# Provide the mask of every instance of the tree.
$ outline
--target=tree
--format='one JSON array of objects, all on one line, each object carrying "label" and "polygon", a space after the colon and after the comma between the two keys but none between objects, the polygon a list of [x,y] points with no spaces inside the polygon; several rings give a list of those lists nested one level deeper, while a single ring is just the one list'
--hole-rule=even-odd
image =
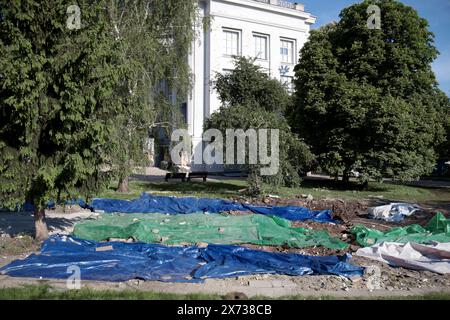
[{"label": "tree", "polygon": [[0,1],[0,105],[1,109],[0,126],[0,206],[14,209],[27,201],[35,206],[36,239],[44,240],[48,234],[45,222],[45,210],[48,200],[67,200],[83,195],[88,197],[108,181],[108,173],[104,171],[106,156],[102,146],[108,143],[110,130],[114,125],[115,115],[120,111],[111,96],[118,80],[114,65],[117,58],[111,47],[110,29],[104,9],[105,1],[77,1],[82,13],[82,29],[69,29],[66,25],[67,18],[67,1],[13,1]]},{"label": "tree", "polygon": [[[241,129],[245,131],[249,129],[278,129],[280,136],[280,147],[279,158],[280,168],[277,174],[273,176],[261,177],[260,172],[261,165],[245,165],[249,173],[249,193],[258,195],[261,191],[261,182],[265,180],[273,185],[294,187],[300,184],[300,176],[308,170],[314,159],[309,149],[291,130],[282,112],[289,104],[291,98],[286,89],[279,81],[270,78],[247,58],[235,58],[235,70],[227,74],[218,74],[214,86],[222,102],[222,107],[205,122],[205,129],[218,129],[225,137],[227,129]],[[248,155],[248,143],[246,147]]]},{"label": "tree", "polygon": [[[441,145],[439,147],[439,155],[441,159],[450,159],[450,108],[445,109],[445,121],[444,125],[445,131],[445,139]],[[445,105],[450,105],[450,99],[444,94],[442,94],[442,100],[443,98],[442,104]]]},{"label": "tree", "polygon": [[[0,206],[15,209],[26,201],[35,206],[36,238],[42,240],[46,238],[45,209],[49,200],[61,202],[82,196],[87,200],[118,177],[124,182],[132,167],[140,163],[144,155],[143,145],[155,120],[177,110],[177,103],[169,104],[166,96],[157,89],[162,78],[176,91],[179,99],[184,96],[190,82],[187,53],[193,37],[192,25],[195,15],[195,1],[105,1],[78,1],[78,6],[68,6],[66,1],[41,2],[0,1],[0,105],[1,109],[0,128]],[[82,24],[74,28],[69,28],[76,18],[77,10]]]},{"label": "tree", "polygon": [[[415,180],[433,169],[436,159],[436,148],[443,139],[443,111],[449,104],[444,102],[430,65],[439,54],[433,44],[433,34],[429,32],[427,21],[419,17],[415,10],[394,0],[376,0],[353,5],[343,10],[340,21],[311,32],[310,38],[301,51],[301,58],[295,69],[296,74],[295,85],[296,89],[295,102],[288,112],[289,121],[294,131],[300,134],[318,157],[318,163],[323,170],[332,174],[342,173],[347,183],[353,169],[359,171],[363,180],[367,182],[369,178],[381,179],[384,175],[403,181]],[[368,28],[368,6],[376,4],[381,10],[381,30]]]},{"label": "tree", "polygon": [[[113,131],[114,143],[109,149],[113,166],[117,169],[117,174],[119,182],[118,192],[128,192],[128,177],[136,166],[144,167],[149,160],[143,151],[153,126],[156,121],[162,122],[167,121],[177,123],[176,118],[182,100],[187,94],[190,83],[190,69],[188,63],[188,53],[195,35],[193,26],[196,19],[196,1],[161,0],[157,1],[141,0],[132,0],[128,1],[113,1],[109,7],[109,16],[114,30],[115,50],[121,54],[117,65],[121,80],[115,93],[116,98],[122,106],[123,113],[118,116],[116,130]],[[168,90],[175,92],[177,98],[175,102],[169,100]]]},{"label": "tree", "polygon": [[291,102],[291,98],[286,89],[278,80],[270,78],[266,73],[262,72],[261,67],[254,64],[254,59],[242,57],[235,57],[234,62],[235,69],[232,72],[224,74],[217,73],[214,83],[214,87],[218,94],[219,98],[223,105],[258,105],[260,108],[270,112],[284,113],[286,109]]}]

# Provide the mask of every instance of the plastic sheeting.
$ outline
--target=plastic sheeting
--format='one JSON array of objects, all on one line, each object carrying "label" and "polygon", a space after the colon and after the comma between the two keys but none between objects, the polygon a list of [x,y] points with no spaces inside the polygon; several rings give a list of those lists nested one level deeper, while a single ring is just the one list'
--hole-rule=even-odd
[{"label": "plastic sheeting", "polygon": [[244,211],[267,215],[272,215],[295,221],[301,221],[310,220],[318,222],[327,222],[336,223],[333,219],[331,210],[313,211],[303,207],[291,206],[258,206],[248,205],[221,199],[214,199],[189,197],[185,198],[157,196],[144,193],[140,198],[129,201],[127,200],[103,199],[97,198],[92,201],[91,208],[96,211],[100,210],[109,213],[156,213],[179,214],[186,214],[202,212],[215,213],[234,211]]},{"label": "plastic sheeting", "polygon": [[390,222],[398,222],[403,221],[405,217],[413,215],[417,211],[422,209],[418,206],[413,204],[403,203],[392,203],[387,205],[369,208],[369,217],[374,218],[372,219],[382,220]]},{"label": "plastic sheeting", "polygon": [[356,237],[358,243],[363,246],[371,246],[377,243],[384,242],[390,242],[405,243],[409,242],[422,243],[429,243],[433,241],[445,243],[446,242],[450,242],[450,220],[446,219],[442,213],[438,213],[425,227],[416,224],[405,227],[396,227],[386,232],[382,232],[377,230],[368,228],[364,226],[355,226],[352,230],[352,232]]},{"label": "plastic sheeting", "polygon": [[71,275],[67,267],[76,266],[80,268],[81,280],[118,281],[125,281],[133,279],[141,279],[151,281],[180,282],[198,282],[208,278],[222,278],[258,274],[282,274],[292,276],[297,276],[319,274],[329,274],[349,277],[362,275],[364,269],[347,263],[349,256],[337,257],[333,256],[325,257],[313,257],[294,254],[272,253],[247,249],[235,246],[211,245],[205,248],[193,247],[169,247],[161,245],[136,243],[100,243],[63,236],[54,236],[44,243],[41,254],[37,255],[33,254],[23,260],[17,260],[0,269],[0,273],[15,277],[25,277],[55,279],[66,279]]},{"label": "plastic sheeting", "polygon": [[335,250],[348,248],[348,244],[338,239],[332,237],[325,231],[317,231],[291,227],[291,222],[282,218],[253,214],[236,216],[215,214],[197,214],[184,215],[140,214],[102,214],[99,219],[84,221],[76,224],[74,228],[74,235],[79,238],[97,241],[112,239],[126,239],[131,238],[148,243],[161,243],[170,245],[181,244],[211,243],[216,244],[245,244],[243,243],[262,245],[286,245],[293,247],[323,246]]},{"label": "plastic sheeting", "polygon": [[[51,209],[55,208],[57,204],[60,205],[70,206],[77,205],[83,208],[90,209],[92,208],[83,200],[79,199],[74,199],[72,200],[68,200],[64,202],[61,202],[57,203],[54,201],[48,201],[47,204],[47,209]],[[19,211],[32,212],[35,210],[35,206],[32,204],[28,202],[26,202],[26,203],[20,206],[20,205],[17,206],[15,211]],[[1,205],[0,203],[0,207],[1,209]]]},{"label": "plastic sheeting", "polygon": [[394,266],[417,270],[425,270],[441,274],[450,274],[450,243],[438,243],[428,246],[415,243],[407,243],[407,244],[383,242],[374,246],[360,249],[357,251],[356,255],[387,263]]}]

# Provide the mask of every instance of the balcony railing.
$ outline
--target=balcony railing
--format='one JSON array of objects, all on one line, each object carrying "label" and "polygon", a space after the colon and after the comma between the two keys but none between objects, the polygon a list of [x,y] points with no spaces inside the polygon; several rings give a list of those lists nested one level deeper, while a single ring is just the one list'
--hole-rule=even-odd
[{"label": "balcony railing", "polygon": [[304,5],[280,0],[252,0],[255,1],[263,3],[270,4],[278,6],[295,10],[304,11]]}]

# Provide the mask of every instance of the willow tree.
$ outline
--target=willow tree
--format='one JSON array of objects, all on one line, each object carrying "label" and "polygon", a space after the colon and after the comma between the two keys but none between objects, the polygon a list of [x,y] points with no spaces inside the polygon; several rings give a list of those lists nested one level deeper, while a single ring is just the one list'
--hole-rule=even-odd
[{"label": "willow tree", "polygon": [[[135,167],[144,167],[148,159],[143,151],[150,132],[154,126],[155,122],[173,121],[179,113],[181,102],[186,98],[190,83],[190,69],[188,63],[188,54],[195,36],[194,23],[197,18],[196,1],[192,0],[185,1],[173,0],[132,0],[128,1],[112,1],[108,9],[114,32],[112,35],[116,44],[117,51],[120,55],[118,66],[121,81],[116,91],[116,98],[124,112],[119,116],[114,134],[114,143],[109,146],[112,165],[116,169],[119,182],[118,191],[123,192],[128,191],[128,177]],[[174,94],[169,95],[169,91]]]},{"label": "willow tree", "polygon": [[[394,0],[376,0],[359,3],[344,9],[341,13],[339,22],[311,32],[310,40],[301,51],[301,58],[296,68],[296,88],[295,103],[290,112],[290,123],[294,130],[304,137],[316,155],[323,170],[333,174],[342,173],[346,182],[352,169],[358,170],[366,182],[371,178],[381,179],[384,175],[403,181],[409,181],[431,172],[437,160],[437,149],[443,139],[443,120],[449,115],[443,111],[448,107],[448,100],[440,90],[431,66],[439,53],[434,45],[434,37],[428,28],[428,23],[412,8]],[[369,23],[372,14],[371,5],[377,5],[380,9],[381,28],[373,28]]]}]

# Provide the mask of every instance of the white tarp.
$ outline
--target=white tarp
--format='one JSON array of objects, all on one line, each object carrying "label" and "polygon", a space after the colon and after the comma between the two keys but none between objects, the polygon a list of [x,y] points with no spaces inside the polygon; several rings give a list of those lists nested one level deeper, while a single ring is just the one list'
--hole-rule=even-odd
[{"label": "white tarp", "polygon": [[450,273],[450,243],[435,243],[432,245],[425,245],[414,243],[408,243],[404,244],[400,243],[384,242],[373,246],[360,249],[357,251],[356,255],[388,263],[391,265],[401,267],[417,270],[426,270],[442,274]]},{"label": "white tarp", "polygon": [[387,205],[369,208],[369,217],[375,219],[393,222],[398,222],[403,220],[405,216],[409,216],[413,215],[417,211],[422,209],[418,205],[405,203],[392,203]]}]

